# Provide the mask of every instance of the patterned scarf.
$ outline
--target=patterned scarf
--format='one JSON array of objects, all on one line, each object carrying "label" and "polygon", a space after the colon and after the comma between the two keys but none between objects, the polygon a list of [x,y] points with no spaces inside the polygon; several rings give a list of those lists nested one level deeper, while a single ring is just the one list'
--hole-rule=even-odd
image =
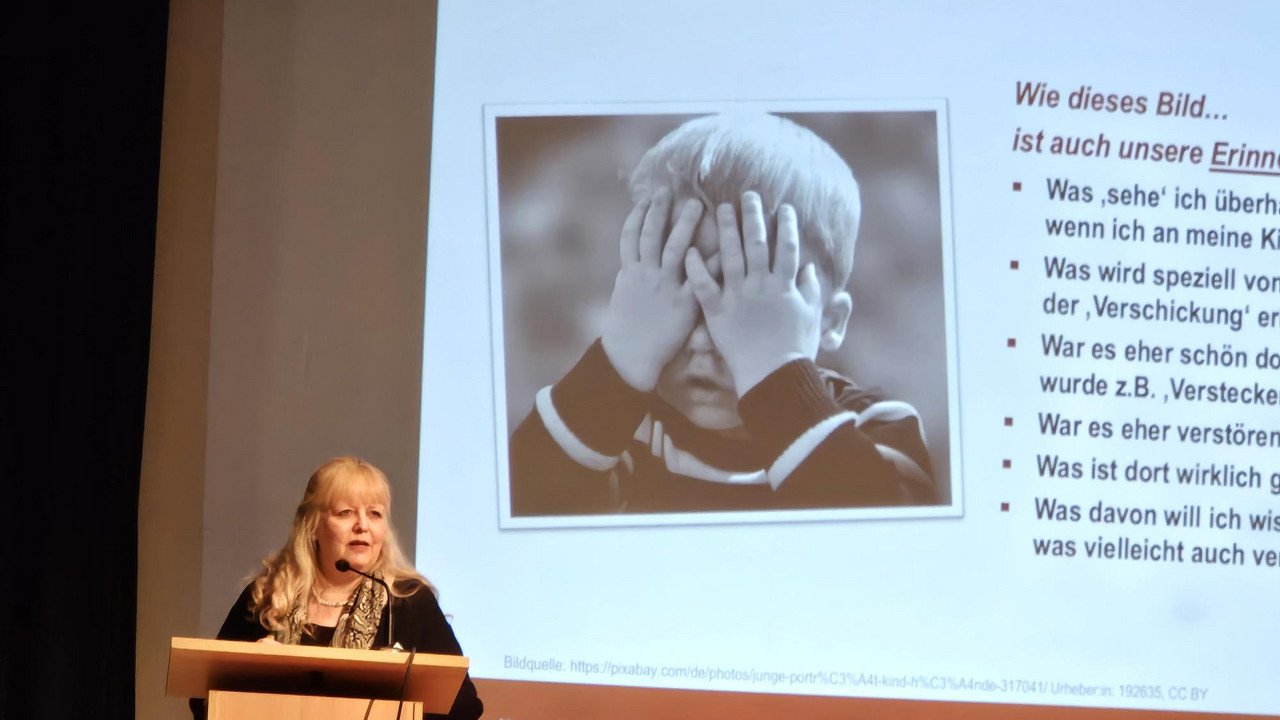
[{"label": "patterned scarf", "polygon": [[[381,584],[365,579],[357,589],[351,602],[344,608],[338,620],[331,645],[333,647],[368,649],[372,647],[381,617],[388,600],[387,593]],[[288,616],[285,627],[274,633],[275,639],[280,643],[295,645],[299,643],[307,622],[307,598],[300,599]]]}]

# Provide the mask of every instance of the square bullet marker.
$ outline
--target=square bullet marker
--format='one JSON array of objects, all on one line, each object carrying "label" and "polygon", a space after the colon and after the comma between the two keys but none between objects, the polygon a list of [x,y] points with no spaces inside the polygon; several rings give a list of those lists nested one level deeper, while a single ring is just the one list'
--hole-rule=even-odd
[{"label": "square bullet marker", "polygon": [[1019,261],[1017,260],[1011,260],[1010,265],[1010,269],[1013,270],[1018,270],[1019,268]]},{"label": "square bullet marker", "polygon": [[1010,337],[1007,341],[1007,347],[1012,348],[1016,347],[1016,339]]},{"label": "square bullet marker", "polygon": [[1001,512],[1008,512],[1010,507],[1008,502],[1002,502],[1000,506]]},{"label": "square bullet marker", "polygon": [[1006,459],[1002,461],[1002,468],[1007,469],[1011,468],[1011,460],[1007,459]]},{"label": "square bullet marker", "polygon": [[1005,417],[1004,420],[1004,424],[1007,428],[1008,427],[1013,425],[1013,418],[1011,417]]},{"label": "square bullet marker", "polygon": [[1012,182],[1012,188],[1014,192],[1020,192],[1022,188],[1021,182]]}]

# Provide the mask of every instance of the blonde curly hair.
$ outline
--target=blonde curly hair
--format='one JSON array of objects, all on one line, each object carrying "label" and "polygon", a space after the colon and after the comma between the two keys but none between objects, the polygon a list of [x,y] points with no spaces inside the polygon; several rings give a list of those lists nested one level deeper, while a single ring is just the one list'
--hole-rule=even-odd
[{"label": "blonde curly hair", "polygon": [[[352,495],[382,504],[386,509],[388,523],[380,555],[368,572],[380,575],[397,596],[409,595],[424,587],[436,591],[405,557],[390,522],[390,486],[384,473],[371,463],[355,457],[345,456],[331,459],[314,471],[308,482],[301,502],[296,509],[286,546],[263,560],[261,572],[254,579],[251,593],[253,614],[264,627],[274,632],[284,628],[286,619],[296,606],[305,602],[320,571],[316,533],[322,515],[327,512],[336,498]],[[396,588],[396,581],[417,580],[406,585]]]}]

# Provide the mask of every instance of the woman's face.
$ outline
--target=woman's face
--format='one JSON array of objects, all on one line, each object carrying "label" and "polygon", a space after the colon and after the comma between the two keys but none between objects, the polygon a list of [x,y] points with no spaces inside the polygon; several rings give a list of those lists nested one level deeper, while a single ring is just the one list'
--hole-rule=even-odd
[{"label": "woman's face", "polygon": [[317,539],[319,559],[323,571],[327,573],[334,571],[334,564],[339,559],[345,559],[355,568],[368,573],[380,556],[387,526],[386,510],[383,504],[372,500],[350,496],[338,496],[321,517],[317,529]]}]

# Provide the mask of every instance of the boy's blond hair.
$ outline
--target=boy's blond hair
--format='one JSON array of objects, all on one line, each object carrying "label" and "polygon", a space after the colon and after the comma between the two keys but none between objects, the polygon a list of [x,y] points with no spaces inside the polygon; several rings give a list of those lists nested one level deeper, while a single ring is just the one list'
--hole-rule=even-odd
[{"label": "boy's blond hair", "polygon": [[634,201],[648,196],[660,188],[669,188],[675,197],[696,197],[712,208],[722,203],[739,204],[742,192],[752,190],[760,194],[765,211],[772,220],[782,203],[794,206],[800,223],[801,251],[831,285],[827,291],[843,289],[850,277],[861,210],[859,187],[850,168],[831,146],[811,131],[787,119],[768,114],[742,112],[701,117],[680,125],[646,152],[631,175],[629,185]]}]

